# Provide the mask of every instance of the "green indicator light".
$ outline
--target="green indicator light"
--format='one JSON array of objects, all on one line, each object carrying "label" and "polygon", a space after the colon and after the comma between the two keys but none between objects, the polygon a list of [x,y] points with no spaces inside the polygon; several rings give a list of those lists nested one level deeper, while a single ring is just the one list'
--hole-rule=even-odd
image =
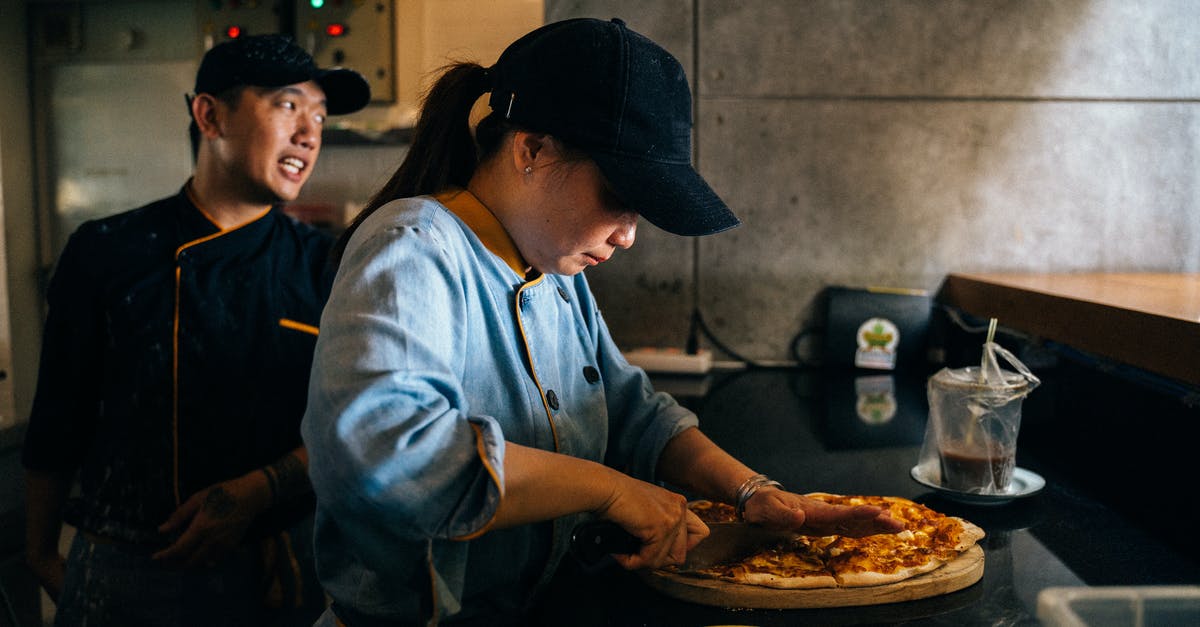
[{"label": "green indicator light", "polygon": [[318,9],[323,7],[324,4],[324,0],[310,0],[310,5],[314,8]]}]

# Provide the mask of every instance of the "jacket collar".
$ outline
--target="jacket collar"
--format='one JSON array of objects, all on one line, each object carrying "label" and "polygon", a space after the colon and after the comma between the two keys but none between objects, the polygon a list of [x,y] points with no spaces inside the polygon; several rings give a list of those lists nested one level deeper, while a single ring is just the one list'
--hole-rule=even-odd
[{"label": "jacket collar", "polygon": [[184,202],[180,203],[177,221],[179,231],[177,253],[185,248],[212,241],[227,242],[231,245],[240,245],[249,238],[261,237],[271,229],[271,221],[262,219],[272,213],[274,207],[269,208],[261,214],[248,222],[228,229],[221,229],[206,210],[199,203],[192,189],[190,178],[180,193]]},{"label": "jacket collar", "polygon": [[189,178],[184,187],[184,192],[187,199],[191,204],[203,217],[208,222],[219,231],[226,232],[235,230],[252,223],[260,220],[271,212],[275,205],[268,206],[267,208],[246,222],[232,227],[225,228],[221,227],[211,213],[200,202],[194,190],[194,178]]},{"label": "jacket collar", "polygon": [[480,200],[467,190],[457,188],[435,194],[434,198],[465,223],[490,252],[496,255],[521,277],[526,277],[529,269],[528,265],[505,229],[495,216]]}]

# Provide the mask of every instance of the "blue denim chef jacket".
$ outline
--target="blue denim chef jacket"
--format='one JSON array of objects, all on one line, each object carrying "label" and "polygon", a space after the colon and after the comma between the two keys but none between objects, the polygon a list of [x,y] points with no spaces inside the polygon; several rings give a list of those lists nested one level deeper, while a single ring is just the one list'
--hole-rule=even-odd
[{"label": "blue denim chef jacket", "polygon": [[453,191],[438,196],[396,200],[380,208],[363,223],[349,242],[322,318],[302,432],[310,454],[310,471],[318,499],[316,542],[319,574],[334,603],[349,615],[434,622],[520,611],[557,566],[578,516],[502,530],[488,529],[503,494],[505,441],[601,462],[645,480],[653,480],[658,457],[668,440],[697,423],[695,415],[664,394],[653,391],[644,372],[626,363],[612,339],[583,276],[537,275],[527,280],[519,252],[494,216],[469,192]]}]

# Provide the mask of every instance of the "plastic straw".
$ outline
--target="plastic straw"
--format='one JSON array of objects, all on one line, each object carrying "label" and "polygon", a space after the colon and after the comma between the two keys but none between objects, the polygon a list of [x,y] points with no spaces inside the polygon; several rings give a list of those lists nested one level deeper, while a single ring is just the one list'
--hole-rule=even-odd
[{"label": "plastic straw", "polygon": [[993,341],[997,325],[997,318],[990,318],[988,330],[981,359],[980,376],[980,383],[987,384],[988,347]]}]

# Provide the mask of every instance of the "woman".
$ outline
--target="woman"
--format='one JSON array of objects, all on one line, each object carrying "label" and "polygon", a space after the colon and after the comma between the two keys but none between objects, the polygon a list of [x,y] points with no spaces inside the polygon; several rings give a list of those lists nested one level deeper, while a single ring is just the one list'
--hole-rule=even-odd
[{"label": "woman", "polygon": [[[699,432],[695,415],[651,388],[643,372],[627,364],[614,344],[581,271],[633,245],[638,216],[682,236],[717,233],[739,222],[690,166],[691,98],[682,68],[667,52],[618,21],[579,19],[547,25],[514,42],[491,69],[468,63],[451,66],[431,90],[404,163],[343,236],[339,273],[322,321],[303,432],[318,500],[317,565],[334,605],[322,624],[518,623],[535,593],[553,574],[574,525],[590,516],[614,521],[643,542],[637,554],[614,556],[625,569],[679,563],[708,530],[687,508],[684,497],[652,483],[659,480],[744,508],[745,519],[781,527],[863,534],[897,530],[899,525],[875,508],[835,508],[792,494],[730,457]],[[474,101],[489,91],[491,110],[471,134],[468,120]]]}]

